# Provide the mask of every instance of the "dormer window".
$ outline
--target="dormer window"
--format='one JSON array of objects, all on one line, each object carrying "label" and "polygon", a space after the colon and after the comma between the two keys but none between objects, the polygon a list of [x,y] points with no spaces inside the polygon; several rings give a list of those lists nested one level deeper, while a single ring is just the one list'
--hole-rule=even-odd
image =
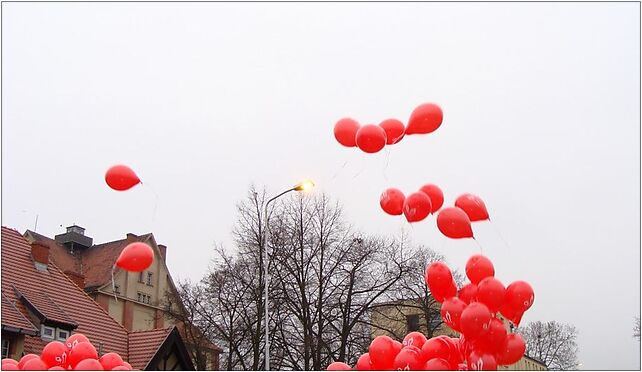
[{"label": "dormer window", "polygon": [[69,336],[69,331],[61,329],[57,329],[57,335],[56,339],[59,341],[66,341],[66,340]]},{"label": "dormer window", "polygon": [[55,337],[56,330],[54,327],[48,326],[47,326],[43,324],[41,327],[41,337],[44,339],[49,339],[53,340]]}]

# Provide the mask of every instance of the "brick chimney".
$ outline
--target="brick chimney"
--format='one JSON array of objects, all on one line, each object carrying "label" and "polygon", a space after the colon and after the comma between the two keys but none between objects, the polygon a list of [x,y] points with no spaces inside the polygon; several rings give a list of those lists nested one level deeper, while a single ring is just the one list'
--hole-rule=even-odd
[{"label": "brick chimney", "polygon": [[130,243],[137,242],[138,240],[138,236],[132,233],[127,233],[127,242]]},{"label": "brick chimney", "polygon": [[68,271],[64,271],[64,274],[72,280],[76,285],[82,289],[84,289],[85,285],[85,276],[81,274],[77,273],[73,271],[67,270]]},{"label": "brick chimney", "polygon": [[46,271],[49,261],[49,247],[43,243],[35,241],[31,245],[31,253],[35,264],[37,269],[41,271]]},{"label": "brick chimney", "polygon": [[159,244],[157,245],[160,251],[163,261],[164,262],[166,262],[166,253],[167,247],[165,245]]}]

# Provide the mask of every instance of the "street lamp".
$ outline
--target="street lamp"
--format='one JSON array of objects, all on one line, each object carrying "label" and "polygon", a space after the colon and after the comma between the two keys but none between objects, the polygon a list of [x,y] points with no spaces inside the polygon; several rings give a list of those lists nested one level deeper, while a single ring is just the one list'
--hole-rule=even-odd
[{"label": "street lamp", "polygon": [[315,186],[314,182],[310,180],[305,180],[298,183],[291,188],[280,193],[266,202],[264,210],[265,221],[264,236],[265,255],[264,259],[265,281],[265,295],[264,293],[265,301],[265,370],[269,372],[269,321],[268,298],[268,287],[269,283],[268,262],[269,257],[268,254],[269,228],[268,205],[273,201],[291,191],[307,191]]}]

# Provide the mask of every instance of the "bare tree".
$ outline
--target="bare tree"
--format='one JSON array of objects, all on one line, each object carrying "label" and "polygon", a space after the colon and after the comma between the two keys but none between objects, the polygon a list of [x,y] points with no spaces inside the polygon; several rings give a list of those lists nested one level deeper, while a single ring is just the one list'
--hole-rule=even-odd
[{"label": "bare tree", "polygon": [[639,342],[641,338],[640,333],[640,317],[635,317],[633,331],[633,338],[637,339]]},{"label": "bare tree", "polygon": [[578,331],[574,326],[553,321],[545,322],[537,321],[530,323],[524,327],[520,327],[517,331],[524,337],[527,347],[526,354],[539,360],[545,364],[549,370],[577,370],[579,365],[577,356],[578,348],[576,341]]}]

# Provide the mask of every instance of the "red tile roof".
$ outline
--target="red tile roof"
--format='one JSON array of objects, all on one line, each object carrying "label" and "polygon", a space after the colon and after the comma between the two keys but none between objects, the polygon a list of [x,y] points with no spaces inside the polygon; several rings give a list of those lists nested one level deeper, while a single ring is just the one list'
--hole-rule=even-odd
[{"label": "red tile roof", "polygon": [[51,300],[47,294],[42,292],[24,289],[13,285],[14,290],[19,298],[29,309],[30,306],[41,319],[41,321],[47,320],[68,325],[76,328],[78,324],[72,319],[58,306]]},{"label": "red tile roof", "polygon": [[[85,334],[94,345],[103,345],[103,352],[116,352],[124,358],[128,358],[128,332],[102,308],[60,270],[55,264],[50,262],[47,271],[38,271],[35,267],[31,254],[31,247],[24,237],[13,229],[2,227],[1,241],[2,245],[1,255],[2,263],[2,291],[16,306],[23,314],[27,314],[25,307],[17,301],[18,299],[12,285],[26,291],[44,294],[68,316],[78,324],[76,331]],[[25,336],[25,353],[39,353],[40,339],[36,337]],[[5,311],[1,311],[4,323]]]},{"label": "red tile roof", "polygon": [[1,294],[2,302],[2,327],[3,331],[7,326],[14,331],[19,331],[22,333],[28,332],[34,335],[37,334],[38,330],[16,307],[9,298],[3,293]]},{"label": "red tile roof", "polygon": [[129,335],[129,342],[131,351],[129,357],[129,362],[133,368],[143,370],[164,342],[175,326],[163,329],[157,329],[131,332]]}]

